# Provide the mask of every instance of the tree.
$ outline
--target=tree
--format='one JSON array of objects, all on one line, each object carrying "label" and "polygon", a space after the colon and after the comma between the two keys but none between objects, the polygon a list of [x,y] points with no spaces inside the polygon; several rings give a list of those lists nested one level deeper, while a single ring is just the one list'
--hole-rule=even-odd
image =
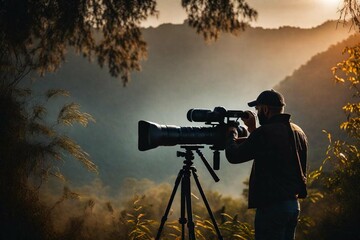
[{"label": "tree", "polygon": [[[335,139],[329,132],[328,135],[330,143],[326,153],[326,157],[322,166],[311,174],[311,179],[316,180],[316,184],[321,192],[314,207],[318,209],[313,212],[313,222],[317,225],[309,230],[310,239],[358,239],[359,234],[358,223],[360,220],[359,214],[360,210],[359,201],[360,203],[360,189],[359,185],[360,177],[360,132],[359,128],[360,120],[360,104],[359,100],[360,94],[360,90],[359,86],[360,80],[360,43],[355,46],[345,48],[344,53],[348,55],[347,59],[339,63],[332,69],[336,82],[343,84],[347,84],[353,92],[354,102],[346,104],[343,109],[346,114],[346,121],[340,124],[340,128],[347,132],[348,138],[344,140]],[[320,210],[321,214],[315,212]]]},{"label": "tree", "polygon": [[352,23],[352,27],[353,25],[358,27],[360,31],[360,2],[357,0],[343,0],[343,5],[339,10],[340,14],[339,21],[343,20],[345,22],[347,21],[347,17],[350,16],[350,22]]},{"label": "tree", "polygon": [[[142,37],[140,23],[150,16],[155,16],[159,13],[156,9],[156,0],[138,0],[134,1],[122,0],[81,0],[77,1],[57,0],[50,1],[40,0],[1,0],[0,5],[0,29],[1,63],[2,67],[20,64],[28,69],[35,69],[41,74],[58,69],[61,64],[65,59],[66,51],[72,48],[78,53],[89,59],[96,58],[100,66],[107,66],[112,76],[120,76],[125,85],[129,80],[130,71],[140,70],[140,61],[146,57],[146,44]],[[246,21],[254,20],[257,14],[244,0],[223,0],[219,1],[207,0],[183,0],[182,5],[188,13],[189,25],[195,27],[198,33],[202,33],[206,39],[216,39],[220,32],[227,32],[236,33],[240,30],[244,29]]]},{"label": "tree", "polygon": [[62,126],[68,126],[78,122],[85,126],[94,119],[88,114],[80,112],[77,104],[71,103],[64,106],[60,111],[55,123],[50,125],[45,121],[46,111],[45,103],[58,95],[68,96],[67,91],[57,90],[49,90],[44,98],[43,105],[40,100],[35,102],[30,90],[0,86],[0,179],[0,239],[24,239],[30,235],[35,239],[52,238],[52,225],[48,218],[49,210],[39,199],[39,189],[44,179],[52,175],[60,178],[64,178],[57,167],[59,162],[66,161],[68,155],[80,161],[88,170],[97,172],[96,166],[90,159],[88,154],[74,141],[62,133]]},{"label": "tree", "polygon": [[[360,220],[359,215],[360,190],[359,186],[360,176],[360,102],[358,101],[360,96],[360,43],[344,49],[343,54],[347,54],[348,58],[334,66],[332,70],[336,83],[345,84],[353,91],[355,102],[346,104],[343,108],[346,115],[346,121],[340,124],[340,129],[344,130],[348,135],[348,139],[344,140],[334,140],[331,133],[327,133],[330,144],[326,152],[326,157],[319,169],[310,173],[309,178],[313,187],[312,191],[316,193],[317,197],[311,202],[315,203],[307,211],[312,213],[305,223],[309,228],[304,231],[305,235],[312,239],[358,239],[359,233],[357,224]],[[347,21],[346,17],[350,16],[351,27],[356,26],[360,32],[360,3],[356,0],[344,0],[340,13],[339,22],[342,20]]]}]

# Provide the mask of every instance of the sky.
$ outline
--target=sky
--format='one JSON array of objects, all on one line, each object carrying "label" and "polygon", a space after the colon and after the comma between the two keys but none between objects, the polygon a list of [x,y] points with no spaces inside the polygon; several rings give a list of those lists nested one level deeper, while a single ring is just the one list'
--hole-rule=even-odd
[{"label": "sky", "polygon": [[[260,26],[266,28],[277,28],[281,26],[295,26],[303,28],[309,28],[318,26],[327,20],[339,19],[339,14],[338,10],[343,0],[246,0],[247,3],[258,11],[258,20],[250,25],[255,26]],[[181,6],[181,0],[157,0],[157,8],[160,13],[158,18],[152,17],[147,20],[143,25],[145,28],[150,26],[155,27],[164,23],[171,23],[178,24],[182,23],[186,17],[186,12]]]}]

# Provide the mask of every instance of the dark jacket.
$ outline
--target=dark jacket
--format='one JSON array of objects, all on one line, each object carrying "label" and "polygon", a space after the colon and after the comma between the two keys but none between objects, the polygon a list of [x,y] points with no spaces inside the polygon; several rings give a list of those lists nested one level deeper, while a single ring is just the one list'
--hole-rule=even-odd
[{"label": "dark jacket", "polygon": [[231,137],[227,143],[226,152],[226,156],[229,162],[234,163],[242,163],[254,159],[249,184],[249,198],[248,200],[249,208],[254,208],[265,207],[270,204],[285,200],[296,199],[301,187],[300,181],[302,181],[298,160],[297,160],[293,142],[291,138],[295,139],[297,149],[301,163],[303,172],[306,177],[307,149],[307,139],[305,134],[300,127],[290,122],[290,115],[286,114],[280,114],[274,116],[265,124],[254,130],[244,142],[238,143]]}]

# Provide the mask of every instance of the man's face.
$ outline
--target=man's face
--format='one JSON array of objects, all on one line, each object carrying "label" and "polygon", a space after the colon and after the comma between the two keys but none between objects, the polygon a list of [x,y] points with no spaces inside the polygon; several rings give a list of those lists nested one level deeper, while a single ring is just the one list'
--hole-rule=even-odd
[{"label": "man's face", "polygon": [[257,114],[259,121],[260,125],[264,125],[267,121],[268,119],[266,115],[264,109],[265,111],[265,106],[263,105],[259,105],[254,108],[257,110]]}]

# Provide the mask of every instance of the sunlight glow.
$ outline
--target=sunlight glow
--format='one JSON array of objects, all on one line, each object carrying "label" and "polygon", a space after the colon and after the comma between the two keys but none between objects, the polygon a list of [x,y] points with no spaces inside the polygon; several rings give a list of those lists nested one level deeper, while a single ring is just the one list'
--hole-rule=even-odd
[{"label": "sunlight glow", "polygon": [[[257,21],[250,24],[253,26],[259,26],[267,28],[276,28],[282,26],[297,26],[307,28],[317,26],[328,20],[337,20],[339,17],[338,9],[342,6],[344,0],[299,0],[295,1],[281,0],[252,0],[248,3],[259,12],[259,16]],[[158,18],[154,17],[149,17],[146,22],[142,22],[142,27],[147,27],[151,26],[156,27],[161,24],[165,23],[182,24],[187,17],[185,10],[181,6],[178,0],[158,0],[157,7],[160,13]]]},{"label": "sunlight glow", "polygon": [[323,3],[322,4],[328,7],[339,7],[342,1],[343,3],[343,0],[342,0],[319,0]]}]

